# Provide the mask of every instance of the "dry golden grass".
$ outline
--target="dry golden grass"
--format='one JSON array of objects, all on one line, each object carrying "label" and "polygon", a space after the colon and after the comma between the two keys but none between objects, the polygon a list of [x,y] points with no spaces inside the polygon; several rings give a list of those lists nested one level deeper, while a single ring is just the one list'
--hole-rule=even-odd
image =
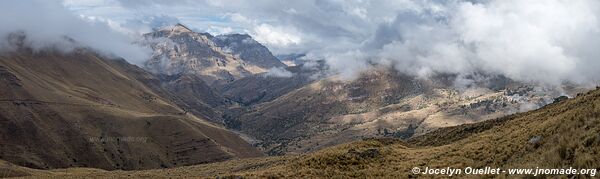
[{"label": "dry golden grass", "polygon": [[238,124],[231,126],[264,142],[259,145],[270,154],[278,155],[285,154],[295,154],[311,152],[327,147],[371,137],[399,137],[406,138],[415,135],[421,135],[439,128],[483,121],[515,113],[522,107],[523,103],[513,98],[515,93],[526,96],[528,103],[537,104],[542,102],[552,94],[539,95],[530,88],[517,82],[512,82],[501,89],[493,90],[484,87],[459,90],[450,86],[452,77],[442,75],[426,79],[418,79],[389,69],[382,68],[369,71],[356,80],[344,81],[335,76],[315,82],[290,92],[272,101],[257,104],[240,113],[240,117],[233,117],[229,120]]},{"label": "dry golden grass", "polygon": [[[552,168],[600,168],[600,146],[600,108],[600,91],[593,91],[586,95],[570,100],[551,105],[535,111],[510,116],[505,119],[455,127],[451,133],[447,128],[424,136],[434,145],[424,146],[407,144],[399,142],[393,143],[386,143],[376,140],[370,140],[348,144],[326,149],[294,160],[286,165],[269,168],[259,172],[242,173],[249,176],[318,177],[391,177],[398,178],[417,177],[409,171],[414,167],[431,167],[435,168],[452,167],[458,168],[471,167],[478,167],[525,168],[529,167]],[[379,156],[370,158],[358,157],[351,151],[365,151],[371,149],[379,150]],[[535,144],[529,142],[530,138],[540,136],[541,140]],[[426,137],[438,135],[440,133],[447,135],[437,138]],[[477,128],[485,128],[481,132]],[[487,126],[488,123],[496,126]],[[446,144],[445,140],[452,141]],[[418,144],[417,140],[412,141]]]},{"label": "dry golden grass", "polygon": [[[549,105],[538,110],[514,115],[501,119],[441,129],[412,140],[408,143],[392,139],[370,139],[327,148],[311,154],[282,157],[272,157],[229,161],[217,163],[169,169],[138,171],[116,171],[112,172],[102,171],[77,170],[68,177],[88,177],[92,176],[107,177],[212,177],[216,176],[231,177],[240,176],[252,178],[284,177],[307,178],[411,178],[424,176],[412,174],[410,170],[414,167],[428,167],[435,168],[452,167],[456,168],[475,167],[526,168],[530,167],[551,168],[600,168],[600,162],[600,111],[600,89],[573,99]],[[496,175],[481,176],[473,175],[462,175],[457,177],[486,178],[511,178],[516,176]],[[529,142],[533,137],[542,137],[537,143]],[[55,173],[35,174],[33,176],[53,176]],[[441,175],[436,176],[429,175],[425,177],[445,178]],[[587,176],[579,175],[574,178],[584,178]]]}]

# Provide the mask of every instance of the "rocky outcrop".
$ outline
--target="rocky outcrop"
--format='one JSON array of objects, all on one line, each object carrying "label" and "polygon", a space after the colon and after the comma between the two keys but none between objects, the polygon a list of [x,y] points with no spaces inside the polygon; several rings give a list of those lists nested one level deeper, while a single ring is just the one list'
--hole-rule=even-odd
[{"label": "rocky outcrop", "polygon": [[255,65],[262,68],[267,69],[275,67],[286,67],[286,65],[284,64],[271,53],[268,48],[259,43],[253,39],[249,35],[243,34],[229,34],[225,35],[219,35],[211,39],[226,52],[230,53],[241,58],[244,62],[248,64]]},{"label": "rocky outcrop", "polygon": [[250,75],[264,72],[273,67],[285,67],[285,65],[275,58],[267,48],[255,41],[250,36],[241,34],[221,35],[215,37],[207,33],[197,33],[180,24],[171,27],[167,27],[145,35],[146,41],[145,43],[154,49],[152,57],[145,65],[146,69],[156,74],[170,75],[191,74],[198,76],[209,85],[216,85],[225,84]]}]

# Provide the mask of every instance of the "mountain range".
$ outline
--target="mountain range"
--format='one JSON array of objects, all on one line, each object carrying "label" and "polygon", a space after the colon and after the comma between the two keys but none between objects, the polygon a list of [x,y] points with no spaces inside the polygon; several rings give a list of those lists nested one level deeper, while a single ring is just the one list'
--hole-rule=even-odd
[{"label": "mountain range", "polygon": [[[598,92],[575,85],[563,85],[557,90],[533,83],[515,81],[501,75],[478,73],[467,76],[443,73],[424,78],[406,74],[389,67],[377,66],[360,74],[356,79],[348,80],[331,72],[326,62],[320,59],[309,59],[305,54],[275,55],[266,47],[246,34],[213,35],[194,31],[180,23],[145,34],[140,44],[153,49],[152,57],[142,64],[134,65],[121,58],[107,56],[83,47],[68,51],[51,48],[39,50],[20,43],[24,35],[12,40],[16,50],[0,52],[0,163],[0,169],[9,172],[9,176],[58,177],[77,177],[125,175],[140,177],[240,176],[255,177],[416,177],[407,172],[411,167],[438,166],[488,166],[510,167],[519,164],[558,167],[568,164],[583,167],[599,166],[592,160],[600,139],[591,132],[597,128]],[[74,171],[73,175],[61,173],[68,170]],[[571,100],[566,96],[579,96]],[[560,134],[573,133],[570,137]],[[575,138],[584,139],[576,143]]]},{"label": "mountain range", "polygon": [[[433,176],[413,173],[414,167],[450,168],[463,168],[467,167],[480,168],[492,166],[507,170],[513,168],[561,168],[568,167],[593,169],[600,165],[598,160],[600,147],[600,136],[597,132],[600,128],[600,89],[577,95],[574,99],[558,100],[551,104],[536,110],[520,113],[482,122],[441,128],[420,136],[405,140],[394,138],[370,138],[322,149],[308,154],[232,160],[208,164],[173,168],[138,171],[108,171],[84,168],[77,168],[66,171],[61,169],[55,170],[38,170],[5,164],[4,171],[9,171],[16,176],[59,177],[116,177],[120,176],[139,177],[210,177],[214,176],[231,177],[270,178],[286,177],[303,178],[329,178],[333,177],[356,178],[412,178]],[[512,175],[503,173],[496,175],[482,175],[486,177],[527,177],[532,175]],[[456,177],[470,177],[467,175],[461,174]],[[565,175],[573,177],[578,175]]]},{"label": "mountain range", "polygon": [[147,43],[154,49],[154,53],[150,60],[146,63],[145,68],[148,70],[158,74],[170,75],[187,74],[194,74],[200,78],[209,85],[213,85],[224,84],[251,75],[264,72],[273,67],[287,67],[281,62],[264,46],[254,40],[249,35],[236,34],[213,36],[206,33],[198,33],[193,31],[181,24],[167,27],[145,35]]}]

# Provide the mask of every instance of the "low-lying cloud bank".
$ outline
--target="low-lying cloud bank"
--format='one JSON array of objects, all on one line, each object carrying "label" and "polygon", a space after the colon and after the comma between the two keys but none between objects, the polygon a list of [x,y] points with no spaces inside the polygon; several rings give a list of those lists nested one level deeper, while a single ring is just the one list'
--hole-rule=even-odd
[{"label": "low-lying cloud bank", "polygon": [[293,73],[289,71],[284,68],[278,67],[275,67],[271,68],[266,72],[264,74],[265,77],[274,77],[285,78],[289,78],[293,76],[294,75]]},{"label": "low-lying cloud bank", "polygon": [[3,39],[0,42],[0,48],[6,49],[10,48],[10,44],[6,40],[10,34],[19,33],[24,33],[26,43],[35,49],[41,49],[51,47],[57,47],[61,50],[68,50],[74,48],[73,43],[68,42],[67,38],[74,40],[77,45],[90,48],[96,50],[102,54],[109,55],[115,55],[123,58],[134,64],[140,64],[147,59],[151,52],[149,49],[133,44],[135,39],[110,27],[106,22],[87,19],[73,14],[62,6],[62,2],[54,0],[20,0],[16,1],[0,1],[0,37]]},{"label": "low-lying cloud bank", "polygon": [[120,1],[124,8],[140,9],[146,7],[175,10],[185,10],[189,7],[200,8],[199,15],[218,14],[231,20],[222,24],[246,29],[248,33],[266,45],[277,53],[305,52],[312,57],[323,59],[337,72],[348,79],[354,78],[362,71],[373,65],[392,66],[402,72],[424,77],[437,73],[453,73],[466,76],[476,73],[485,73],[489,75],[502,75],[515,80],[555,85],[567,82],[588,85],[597,84],[600,80],[600,51],[596,50],[600,45],[600,1],[592,0],[533,0],[529,1],[517,0],[371,0],[357,1],[315,0],[284,2],[275,0],[241,1],[225,0],[203,1],[157,1]]},{"label": "low-lying cloud bank", "polygon": [[[191,23],[199,29],[211,29],[213,24],[226,29],[242,29],[266,45],[276,53],[307,53],[307,57],[325,60],[332,70],[351,80],[374,65],[392,67],[402,72],[424,77],[437,73],[453,73],[462,76],[470,76],[474,74],[501,75],[515,80],[553,85],[568,83],[596,86],[600,81],[600,35],[600,0],[528,0],[384,0],[343,1],[333,0],[280,1],[276,0],[240,1],[228,0],[192,1],[155,0],[151,1],[97,0],[116,8],[90,6],[91,11],[86,11],[85,1],[64,1],[84,5],[71,7],[82,13],[102,12],[95,15],[105,19],[118,18],[116,14],[143,14],[141,23],[121,22],[123,28],[141,29],[149,24],[159,25],[181,20],[185,23]],[[0,35],[20,29],[28,33],[31,42],[45,43],[59,40],[64,36],[69,36],[84,45],[121,56],[138,64],[145,56],[144,49],[131,45],[129,36],[114,31],[105,23],[87,20],[73,15],[55,1],[29,0],[25,1],[0,1],[0,15],[7,18],[0,19]],[[149,14],[169,14],[153,18],[145,19]]]},{"label": "low-lying cloud bank", "polygon": [[364,41],[361,48],[338,53],[324,53],[324,57],[332,68],[348,79],[352,79],[360,72],[369,68],[372,64],[381,65],[390,65],[399,71],[422,77],[427,77],[436,73],[453,73],[463,75],[482,73],[501,75],[520,81],[557,85],[567,82],[588,85],[596,85],[600,80],[600,18],[600,1],[590,0],[569,1],[557,0],[530,1],[514,0],[489,0],[476,2],[466,1],[425,1],[414,8],[400,11],[392,21],[380,24],[370,39]]}]

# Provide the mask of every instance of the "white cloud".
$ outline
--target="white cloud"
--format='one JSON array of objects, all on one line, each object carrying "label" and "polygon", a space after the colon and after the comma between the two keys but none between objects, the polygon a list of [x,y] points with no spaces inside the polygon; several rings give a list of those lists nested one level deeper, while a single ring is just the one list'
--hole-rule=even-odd
[{"label": "white cloud", "polygon": [[[444,4],[425,4],[421,10],[399,13],[393,21],[380,25],[370,40],[365,41],[364,46],[358,50],[365,55],[362,61],[368,61],[378,64],[394,65],[399,71],[425,77],[438,72],[464,74],[483,73],[503,75],[516,80],[556,85],[566,82],[585,84],[598,84],[600,77],[600,70],[593,70],[600,68],[600,52],[591,50],[600,46],[600,32],[599,28],[600,6],[598,1],[563,1],[557,0],[541,1],[491,0],[482,3],[460,2],[452,2]],[[333,66],[358,62],[353,58],[342,61],[338,59],[348,55],[345,51],[327,59],[328,63]],[[339,73],[348,74],[348,69],[340,69]],[[356,53],[356,49],[348,49],[349,52]]]},{"label": "white cloud", "polygon": [[227,14],[231,20],[235,23],[247,24],[251,24],[252,22],[246,17],[238,13],[229,13],[231,14]]},{"label": "white cloud", "polygon": [[[457,73],[463,75],[482,72],[506,76],[516,80],[555,84],[570,82],[582,84],[597,84],[600,80],[600,50],[600,1],[590,0],[569,1],[565,0],[484,0],[480,1],[468,0],[441,1],[437,0],[405,0],[351,1],[329,0],[285,1],[268,0],[246,1],[224,0],[192,1],[120,1],[122,6],[101,9],[112,9],[116,12],[129,11],[131,16],[152,14],[158,12],[174,16],[195,28],[208,31],[214,27],[230,27],[235,32],[248,33],[276,53],[302,52],[316,58],[325,58],[332,69],[350,78],[368,68],[369,64],[390,65],[403,72],[424,77],[439,72]],[[99,13],[93,10],[77,10],[81,13]],[[105,13],[114,18],[127,19],[122,17]]]},{"label": "white cloud", "polygon": [[252,33],[253,36],[258,42],[273,46],[284,47],[290,45],[301,44],[301,38],[293,33],[281,27],[275,27],[268,24],[260,24],[254,28],[254,30]]},{"label": "white cloud", "polygon": [[[466,44],[476,45],[478,51],[473,51],[476,59],[481,65],[482,70],[496,72],[515,79],[556,83],[566,80],[571,80],[571,76],[578,72],[576,62],[583,59],[578,54],[570,53],[570,49],[584,48],[571,45],[572,40],[592,40],[599,32],[588,31],[597,27],[596,12],[589,8],[581,5],[598,6],[594,1],[584,4],[574,2],[558,1],[536,1],[528,2],[511,0],[513,1],[493,1],[488,4],[481,4],[461,3],[457,9],[457,16],[453,21],[452,27]],[[582,35],[590,37],[590,39],[575,39]]]},{"label": "white cloud", "polygon": [[326,56],[327,61],[331,69],[338,72],[342,80],[352,80],[356,78],[363,71],[369,69],[369,65],[368,65],[366,60],[368,56],[360,51],[350,51],[340,54],[331,54]]},{"label": "white cloud", "polygon": [[274,68],[270,68],[266,73],[265,71],[264,76],[269,77],[289,78],[293,76],[293,73],[283,68],[279,67],[272,67]]},{"label": "white cloud", "polygon": [[234,31],[231,27],[215,26],[210,26],[208,31],[207,32],[213,35],[229,34],[234,32]]},{"label": "white cloud", "polygon": [[23,0],[19,1],[0,1],[0,19],[0,36],[4,39],[10,34],[17,32],[23,32],[26,36],[25,42],[34,48],[39,49],[58,45],[62,45],[64,50],[65,45],[71,44],[66,41],[65,37],[73,39],[77,44],[97,50],[101,53],[120,56],[133,63],[138,63],[147,59],[149,55],[150,50],[132,44],[134,39],[122,33],[116,31],[112,29],[107,21],[100,20],[94,17],[84,18],[73,14],[62,6],[59,1],[49,0]]}]

